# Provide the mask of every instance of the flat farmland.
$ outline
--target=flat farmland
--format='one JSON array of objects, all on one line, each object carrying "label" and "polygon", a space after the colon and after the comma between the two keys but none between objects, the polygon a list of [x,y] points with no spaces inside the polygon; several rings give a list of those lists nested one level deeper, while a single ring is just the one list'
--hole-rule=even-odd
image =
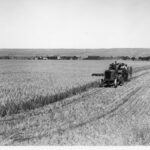
[{"label": "flat farmland", "polygon": [[[109,67],[107,66],[115,60],[96,61],[82,60],[75,61],[71,60],[42,60],[1,60],[0,63],[0,105],[5,106],[7,103],[7,107],[13,107],[12,105],[17,105],[22,102],[25,102],[33,100],[35,101],[38,97],[47,97],[47,100],[52,95],[66,91],[73,88],[82,86],[83,85],[100,79],[100,77],[92,77],[91,74],[94,73],[103,73],[103,71]],[[128,65],[132,65],[134,68],[139,67],[146,66],[150,63],[147,62],[133,61],[125,61]],[[39,99],[42,101],[42,98]],[[18,108],[21,109],[23,108]]]},{"label": "flat farmland", "polygon": [[93,87],[84,92],[66,98],[62,100],[51,103],[45,104],[35,109],[28,109],[31,111],[24,111],[20,108],[21,113],[15,112],[23,101],[27,104],[28,100],[30,103],[25,107],[31,107],[33,97],[39,96],[43,95],[41,99],[35,99],[34,106],[40,100],[45,101],[44,97],[51,98],[52,93],[61,93],[61,91],[65,91],[73,87],[79,87],[84,84],[93,82],[100,79],[97,77],[91,77],[91,73],[96,72],[103,72],[112,61],[81,61],[83,60],[75,61],[27,61],[12,60],[10,61],[1,61],[0,82],[1,80],[1,103],[0,114],[2,110],[7,110],[9,115],[6,115],[0,118],[0,144],[3,145],[78,145],[150,145],[150,102],[149,104],[150,89],[149,83],[150,83],[150,62],[130,61],[124,61],[129,65],[133,66],[133,71],[134,71],[132,80],[117,88],[105,88]]},{"label": "flat farmland", "polygon": [[32,61],[12,60],[8,61],[4,60],[5,61],[0,61],[1,70],[0,71],[0,102],[3,103],[10,100],[17,101],[22,101],[20,100],[26,101],[37,95],[49,95],[61,92],[71,88],[74,87],[96,80],[97,78],[92,77],[91,74],[94,72],[103,72],[109,62],[104,63],[100,62],[86,61]]}]

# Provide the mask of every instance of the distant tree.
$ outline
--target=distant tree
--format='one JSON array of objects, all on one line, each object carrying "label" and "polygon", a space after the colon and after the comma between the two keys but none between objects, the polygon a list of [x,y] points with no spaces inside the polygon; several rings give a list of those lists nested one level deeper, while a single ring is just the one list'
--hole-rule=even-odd
[{"label": "distant tree", "polygon": [[130,59],[134,61],[136,58],[134,57],[130,57],[132,58]]}]

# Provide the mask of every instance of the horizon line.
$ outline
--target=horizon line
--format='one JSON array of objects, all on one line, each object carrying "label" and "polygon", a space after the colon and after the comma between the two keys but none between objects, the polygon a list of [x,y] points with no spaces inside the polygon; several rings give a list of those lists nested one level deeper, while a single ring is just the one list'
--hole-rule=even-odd
[{"label": "horizon line", "polygon": [[68,50],[72,49],[73,50],[84,50],[89,49],[87,50],[94,49],[98,49],[96,50],[101,49],[150,49],[150,47],[148,48],[141,48],[143,47],[137,48],[129,48],[131,47],[126,48],[128,47],[124,48],[117,47],[115,48],[0,48],[0,50],[10,49],[14,50],[13,49],[19,50],[20,49],[42,49],[49,50],[47,49],[52,50],[56,50],[60,49],[61,51],[61,49]]}]

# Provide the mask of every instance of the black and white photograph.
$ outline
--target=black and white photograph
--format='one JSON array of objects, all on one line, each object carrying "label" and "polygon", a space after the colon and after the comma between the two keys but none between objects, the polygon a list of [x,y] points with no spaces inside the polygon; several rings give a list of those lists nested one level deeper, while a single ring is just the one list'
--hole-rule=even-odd
[{"label": "black and white photograph", "polygon": [[146,147],[150,145],[150,0],[0,0],[0,147],[13,146],[46,146],[50,147],[55,146],[83,146],[106,147],[111,146],[131,147],[135,147],[139,146]]}]

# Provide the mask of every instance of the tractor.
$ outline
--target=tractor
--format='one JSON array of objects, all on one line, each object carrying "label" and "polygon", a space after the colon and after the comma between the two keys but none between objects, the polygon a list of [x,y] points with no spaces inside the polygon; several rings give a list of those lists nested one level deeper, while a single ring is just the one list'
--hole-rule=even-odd
[{"label": "tractor", "polygon": [[[115,63],[110,64],[108,69],[104,71],[104,75],[103,73],[104,78],[102,79],[101,80],[101,86],[105,87],[108,86],[114,86],[115,88],[119,85],[123,85],[124,83],[125,82],[129,80],[132,76],[132,67],[130,67],[123,63],[119,63],[115,62]],[[96,75],[99,76],[97,75],[101,76],[101,74],[91,74],[94,76]]]}]

